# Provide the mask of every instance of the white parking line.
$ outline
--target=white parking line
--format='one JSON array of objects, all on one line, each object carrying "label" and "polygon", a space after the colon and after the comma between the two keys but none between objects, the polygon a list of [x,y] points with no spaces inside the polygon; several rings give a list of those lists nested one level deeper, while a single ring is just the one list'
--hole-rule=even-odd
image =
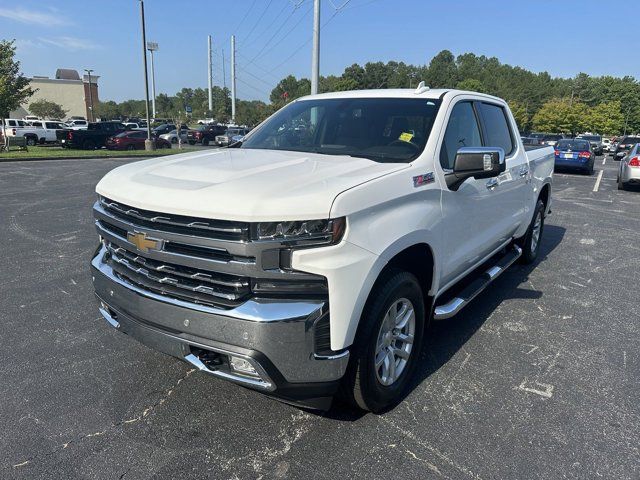
[{"label": "white parking line", "polygon": [[606,158],[606,156],[603,158],[602,165],[605,165],[606,161],[607,156]]},{"label": "white parking line", "polygon": [[598,192],[599,188],[604,172],[604,170],[600,170],[598,174],[596,182],[593,189],[593,192]]}]

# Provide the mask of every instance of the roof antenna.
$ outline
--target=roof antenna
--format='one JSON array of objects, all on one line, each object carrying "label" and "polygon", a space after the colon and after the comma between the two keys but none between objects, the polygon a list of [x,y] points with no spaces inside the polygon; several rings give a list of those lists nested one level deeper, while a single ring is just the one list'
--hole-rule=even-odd
[{"label": "roof antenna", "polygon": [[421,81],[414,92],[415,95],[420,94],[425,92],[429,90],[429,88],[430,87],[426,86],[425,81]]}]

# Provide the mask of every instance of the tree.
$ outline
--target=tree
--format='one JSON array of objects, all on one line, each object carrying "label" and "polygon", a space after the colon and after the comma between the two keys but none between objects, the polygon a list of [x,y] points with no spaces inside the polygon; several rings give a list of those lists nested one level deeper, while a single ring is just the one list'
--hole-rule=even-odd
[{"label": "tree", "polygon": [[613,102],[601,103],[592,108],[589,112],[587,120],[587,127],[589,131],[602,134],[617,134],[623,129],[624,123],[624,115],[622,114],[620,101],[611,101]]},{"label": "tree", "polygon": [[587,117],[588,109],[585,104],[578,102],[573,102],[567,99],[557,99],[546,102],[533,117],[532,122],[535,129],[542,132],[567,133],[574,135],[583,131],[587,128]]},{"label": "tree", "polygon": [[453,54],[447,50],[443,50],[434,57],[429,64],[427,72],[427,84],[432,88],[440,88],[451,87],[457,84],[458,79],[457,68]]},{"label": "tree", "polygon": [[528,110],[528,106],[518,101],[514,100],[509,102],[508,103],[512,113],[520,131],[521,132],[527,132],[530,128],[531,119]]},{"label": "tree", "polygon": [[460,81],[456,86],[457,89],[464,90],[472,91],[482,93],[487,93],[486,89],[481,81],[473,78],[467,78],[467,79]]},{"label": "tree", "polygon": [[20,72],[20,62],[14,60],[16,48],[13,41],[2,40],[0,43],[0,118],[4,118],[8,117],[11,111],[16,109],[22,104],[26,102],[36,91],[29,87],[29,79],[24,76]]},{"label": "tree", "polygon": [[39,99],[29,105],[28,109],[30,113],[44,119],[46,118],[51,119],[63,119],[68,111],[69,110],[64,110],[62,106],[54,102],[43,99]]}]

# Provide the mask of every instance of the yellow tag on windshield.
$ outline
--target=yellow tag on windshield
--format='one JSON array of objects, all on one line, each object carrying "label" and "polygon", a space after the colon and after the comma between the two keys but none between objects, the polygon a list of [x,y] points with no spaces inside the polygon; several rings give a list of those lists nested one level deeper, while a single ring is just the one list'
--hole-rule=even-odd
[{"label": "yellow tag on windshield", "polygon": [[402,133],[399,137],[399,140],[407,142],[411,142],[411,141],[414,136],[413,134],[405,132],[406,133]]}]

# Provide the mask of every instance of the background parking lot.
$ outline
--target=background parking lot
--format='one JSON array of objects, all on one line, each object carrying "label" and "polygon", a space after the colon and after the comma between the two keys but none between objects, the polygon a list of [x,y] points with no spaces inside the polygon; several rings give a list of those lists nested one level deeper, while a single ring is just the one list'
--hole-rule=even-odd
[{"label": "background parking lot", "polygon": [[0,353],[0,478],[142,478],[183,476],[189,471],[192,478],[515,478],[638,478],[640,474],[640,390],[638,273],[640,265],[640,191],[616,190],[616,162],[598,157],[595,176],[559,172],[554,178],[553,214],[548,218],[539,262],[532,266],[514,266],[458,316],[432,326],[413,391],[397,408],[383,415],[363,415],[340,405],[324,415],[298,410],[256,393],[193,371],[189,365],[149,349],[110,328],[98,315],[87,265],[97,242],[91,210],[96,182],[109,170],[128,160],[68,160],[0,163],[0,246],[2,346]]}]

